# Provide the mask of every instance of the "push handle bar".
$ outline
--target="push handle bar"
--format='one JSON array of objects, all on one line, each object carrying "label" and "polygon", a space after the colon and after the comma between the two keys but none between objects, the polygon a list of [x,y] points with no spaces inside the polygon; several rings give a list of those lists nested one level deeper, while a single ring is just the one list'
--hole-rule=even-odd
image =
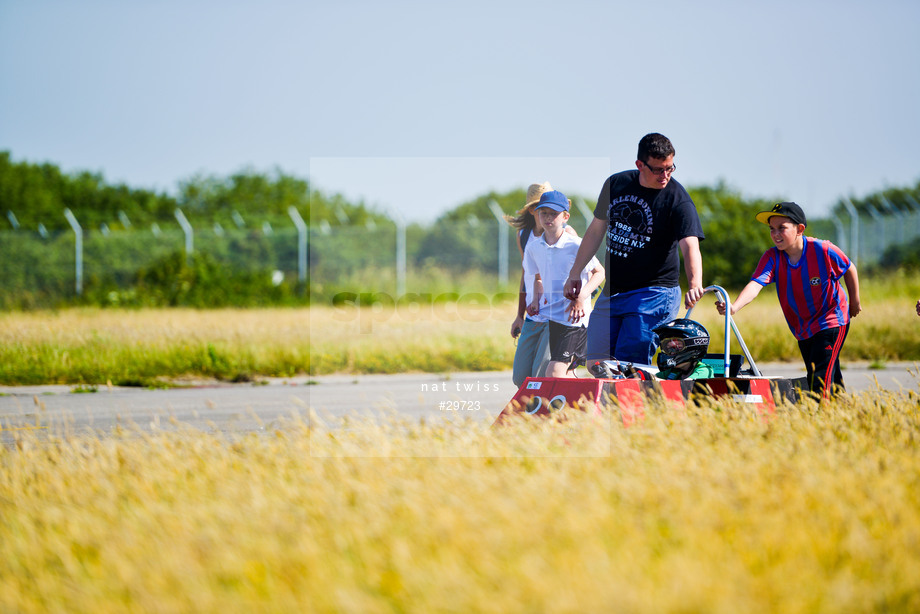
[{"label": "push handle bar", "polygon": [[[731,315],[731,304],[728,293],[721,287],[717,285],[714,285],[704,288],[703,295],[710,293],[716,293],[725,305],[724,346],[724,369],[725,377],[728,377],[730,370],[730,340],[729,330],[733,331],[740,347],[744,355],[751,367],[751,370],[754,376],[761,376],[761,373],[755,363]],[[694,307],[689,307],[685,316],[688,320]]]}]

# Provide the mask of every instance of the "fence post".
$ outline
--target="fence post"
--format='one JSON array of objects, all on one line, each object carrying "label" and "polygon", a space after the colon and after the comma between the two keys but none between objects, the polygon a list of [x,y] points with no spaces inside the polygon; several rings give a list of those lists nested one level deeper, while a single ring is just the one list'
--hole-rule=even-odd
[{"label": "fence post", "polygon": [[870,203],[866,203],[867,209],[870,215],[876,223],[875,243],[876,243],[876,254],[877,259],[880,259],[881,254],[884,250],[887,243],[885,230],[884,219],[883,217],[876,207]]},{"label": "fence post", "polygon": [[299,212],[292,204],[288,209],[289,215],[298,231],[298,281],[305,284],[307,277],[307,269],[308,265],[307,260],[308,248],[307,237],[307,226]]},{"label": "fence post", "polygon": [[880,200],[884,208],[891,212],[897,218],[897,243],[903,244],[905,240],[905,219],[904,214],[899,207],[895,205],[887,198],[883,195],[880,195]]},{"label": "fence post", "polygon": [[174,215],[182,228],[185,235],[185,252],[186,250],[187,261],[190,261],[193,250],[193,229],[186,217],[180,209],[176,208]]},{"label": "fence post", "polygon": [[859,214],[855,207],[848,197],[844,197],[841,201],[845,207],[851,219],[850,226],[851,235],[850,240],[851,245],[849,247],[848,254],[854,265],[858,266],[859,242]]},{"label": "fence post", "polygon": [[75,251],[75,272],[76,282],[75,280],[76,294],[82,296],[83,284],[83,266],[82,241],[83,235],[82,228],[77,220],[69,208],[65,208],[64,213],[65,217],[75,233],[76,244]]},{"label": "fence post", "polygon": [[842,248],[847,252],[849,252],[849,246],[845,245],[846,241],[845,230],[842,221],[838,218],[834,216],[833,221],[835,227],[836,235],[836,244]]},{"label": "fence post", "polygon": [[594,218],[593,213],[587,206],[584,201],[584,200],[580,198],[576,198],[575,203],[580,213],[585,219],[585,233],[587,230]]},{"label": "fence post", "polygon": [[[920,203],[914,198],[909,194],[904,194],[905,197],[908,203],[914,211],[913,215],[915,219],[915,226],[920,222]],[[915,227],[913,234],[912,232],[911,238],[915,237],[920,235],[920,228]]]},{"label": "fence post", "polygon": [[407,259],[406,232],[406,224],[402,216],[397,213],[394,217],[396,228],[396,291],[397,295],[394,299],[397,300],[406,294]]},{"label": "fence post", "polygon": [[510,226],[505,220],[503,211],[496,201],[493,199],[488,202],[490,208],[498,223],[498,273],[499,283],[503,285],[507,283],[508,279],[508,253],[509,231]]}]

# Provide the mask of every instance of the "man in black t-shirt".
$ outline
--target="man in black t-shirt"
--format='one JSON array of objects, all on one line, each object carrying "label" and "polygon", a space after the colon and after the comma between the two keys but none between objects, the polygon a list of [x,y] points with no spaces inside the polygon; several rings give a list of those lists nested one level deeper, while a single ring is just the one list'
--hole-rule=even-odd
[{"label": "man in black t-shirt", "polygon": [[606,283],[595,305],[588,329],[587,359],[589,366],[594,360],[612,359],[646,365],[650,364],[656,347],[653,329],[664,321],[675,318],[680,307],[679,264],[682,255],[689,289],[683,301],[688,309],[702,297],[702,262],[699,245],[704,236],[695,206],[686,190],[670,177],[676,168],[673,162],[675,152],[670,140],[660,134],[652,133],[640,139],[635,170],[616,173],[606,180],[600,193],[593,219],[586,232],[565,287],[566,297],[575,300],[581,291],[579,273],[606,238]]}]

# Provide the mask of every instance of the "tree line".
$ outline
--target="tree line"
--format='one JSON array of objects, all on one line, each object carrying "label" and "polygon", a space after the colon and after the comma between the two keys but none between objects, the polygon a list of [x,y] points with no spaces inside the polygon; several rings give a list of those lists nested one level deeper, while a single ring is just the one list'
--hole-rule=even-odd
[{"label": "tree line", "polygon": [[10,224],[17,228],[35,230],[41,225],[50,232],[70,228],[62,213],[66,207],[88,228],[128,229],[175,222],[174,212],[179,207],[204,225],[219,224],[230,227],[248,223],[281,220],[290,223],[288,208],[294,206],[305,216],[331,224],[361,224],[386,221],[386,217],[372,211],[362,203],[350,203],[338,194],[328,195],[319,191],[311,191],[309,182],[276,169],[269,173],[244,170],[225,177],[198,174],[179,182],[177,196],[107,182],[102,174],[85,171],[67,174],[52,162],[38,164],[13,160],[9,151],[0,151],[0,205]]}]

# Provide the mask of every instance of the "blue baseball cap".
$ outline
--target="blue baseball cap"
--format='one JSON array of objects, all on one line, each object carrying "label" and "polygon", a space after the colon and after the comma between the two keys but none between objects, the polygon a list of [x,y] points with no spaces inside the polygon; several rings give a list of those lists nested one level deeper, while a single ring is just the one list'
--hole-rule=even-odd
[{"label": "blue baseball cap", "polygon": [[543,207],[547,207],[560,212],[564,211],[568,212],[570,209],[569,202],[565,195],[561,192],[556,190],[544,192],[541,196],[539,202],[535,207],[535,210]]}]

